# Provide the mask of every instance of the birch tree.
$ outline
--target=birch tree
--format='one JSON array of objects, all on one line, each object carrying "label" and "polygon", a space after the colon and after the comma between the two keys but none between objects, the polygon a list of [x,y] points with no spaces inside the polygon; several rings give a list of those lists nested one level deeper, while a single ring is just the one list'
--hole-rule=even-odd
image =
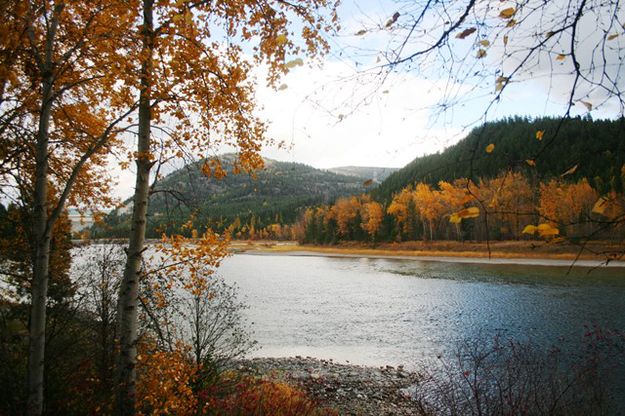
[{"label": "birch tree", "polygon": [[[134,156],[137,171],[127,260],[120,292],[120,355],[118,366],[117,413],[135,414],[138,311],[138,284],[142,274],[142,257],[145,250],[146,219],[153,167],[170,158],[189,156],[206,160],[202,172],[219,176],[225,174],[218,159],[207,157],[222,145],[234,146],[239,152],[234,171],[250,171],[263,166],[259,152],[262,145],[268,142],[265,124],[255,116],[254,83],[251,73],[254,66],[263,65],[267,68],[267,82],[276,87],[279,77],[293,67],[303,63],[302,57],[314,57],[327,51],[328,45],[321,35],[337,24],[333,4],[327,0],[299,1],[262,0],[211,2],[142,0],[141,17],[136,26],[136,39],[140,40],[140,51],[131,57],[139,73],[139,97],[137,147]],[[195,256],[200,256],[207,247],[199,244]]]},{"label": "birch tree", "polygon": [[131,22],[132,8],[118,2],[8,1],[3,3],[0,39],[3,49],[0,59],[0,125],[2,190],[6,197],[28,203],[31,208],[31,245],[33,269],[31,289],[30,338],[28,373],[28,414],[41,414],[44,406],[43,393],[46,308],[50,259],[50,245],[52,229],[67,205],[93,205],[93,200],[106,205],[109,179],[104,167],[109,149],[117,144],[117,135],[123,128],[119,125],[133,109],[131,96],[123,93],[125,85],[117,79],[115,68],[120,66],[122,51],[117,37],[111,34],[117,33]]}]

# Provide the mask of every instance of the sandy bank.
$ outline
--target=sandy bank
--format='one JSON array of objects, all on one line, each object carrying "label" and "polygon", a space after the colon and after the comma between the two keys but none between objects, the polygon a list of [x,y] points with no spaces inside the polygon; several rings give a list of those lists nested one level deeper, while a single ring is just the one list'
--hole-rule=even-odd
[{"label": "sandy bank", "polygon": [[489,255],[485,245],[472,244],[465,246],[449,244],[433,244],[425,249],[408,250],[401,246],[392,249],[386,248],[375,248],[332,246],[304,246],[293,243],[254,242],[254,243],[242,243],[233,245],[233,252],[252,255],[316,256],[321,257],[396,259],[448,262],[458,263],[526,265],[565,267],[614,267],[625,268],[625,260],[614,260],[618,254],[614,247],[601,247],[600,254],[578,253],[579,249],[575,247],[549,247],[540,251],[529,250],[517,242],[498,244],[494,244]]}]

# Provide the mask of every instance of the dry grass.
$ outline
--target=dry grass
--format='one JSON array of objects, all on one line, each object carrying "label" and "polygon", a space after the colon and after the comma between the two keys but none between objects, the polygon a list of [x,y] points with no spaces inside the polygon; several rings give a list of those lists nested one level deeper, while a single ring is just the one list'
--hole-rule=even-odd
[{"label": "dry grass", "polygon": [[592,242],[582,246],[569,243],[551,243],[543,241],[502,241],[492,242],[488,245],[482,242],[432,241],[413,241],[397,243],[383,243],[375,245],[356,242],[343,243],[338,245],[328,246],[302,245],[292,242],[248,241],[249,242],[238,241],[232,243],[232,250],[239,252],[291,253],[304,252],[309,252],[332,255],[366,256],[433,257],[489,258],[515,259],[513,258],[572,260],[576,258],[587,260],[604,260],[608,258],[614,260],[622,259],[624,249],[623,245],[607,242]]}]

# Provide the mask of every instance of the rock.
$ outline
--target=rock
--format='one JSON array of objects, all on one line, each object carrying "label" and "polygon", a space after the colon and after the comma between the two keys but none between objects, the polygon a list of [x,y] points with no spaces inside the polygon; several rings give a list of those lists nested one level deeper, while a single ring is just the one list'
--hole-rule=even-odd
[{"label": "rock", "polygon": [[369,367],[337,363],[330,360],[321,360],[298,356],[289,358],[260,358],[236,361],[232,367],[248,375],[259,376],[288,383],[301,390],[322,405],[335,409],[338,414],[345,415],[354,414],[366,416],[381,415],[411,415],[417,413],[413,400],[418,379],[416,374],[406,370],[400,365],[396,370],[393,366]]}]

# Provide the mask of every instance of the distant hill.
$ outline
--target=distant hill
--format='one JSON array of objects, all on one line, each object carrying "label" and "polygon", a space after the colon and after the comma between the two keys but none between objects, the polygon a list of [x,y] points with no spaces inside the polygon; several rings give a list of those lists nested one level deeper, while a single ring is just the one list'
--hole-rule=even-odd
[{"label": "distant hill", "polygon": [[327,171],[338,174],[357,177],[366,180],[372,179],[376,183],[380,183],[386,179],[390,175],[398,170],[400,168],[376,167],[345,166],[343,167],[338,167],[326,169]]},{"label": "distant hill", "polygon": [[[193,163],[168,175],[159,182],[149,204],[149,219],[148,234],[153,237],[160,235],[156,229],[175,231],[194,213],[195,222],[201,228],[207,224],[218,230],[225,228],[238,218],[241,223],[246,224],[254,223],[257,228],[264,227],[275,222],[285,224],[294,223],[302,207],[331,203],[338,197],[366,192],[361,177],[343,175],[311,167],[303,164],[277,161],[269,159],[265,159],[265,168],[256,173],[256,179],[247,174],[232,174],[233,155],[224,155],[219,158],[228,174],[225,178],[219,180],[202,175],[200,169],[203,162]],[[107,229],[95,229],[95,236],[122,236],[129,226],[129,207],[132,201],[126,201],[126,206],[107,216]]]},{"label": "distant hill", "polygon": [[[593,121],[589,118],[578,118],[567,120],[561,123],[560,119],[546,118],[531,120],[527,118],[516,117],[488,123],[474,129],[461,141],[439,153],[417,158],[403,168],[393,173],[371,193],[375,199],[389,201],[393,194],[416,182],[435,184],[442,180],[450,181],[457,178],[470,178],[475,181],[482,177],[492,177],[509,168],[523,171],[539,180],[558,177],[568,170],[576,166],[574,173],[565,177],[571,180],[577,180],[583,177],[588,178],[596,189],[604,191],[610,188],[622,189],[621,177],[619,173],[625,163],[625,119]],[[485,149],[490,144],[494,145],[493,153],[487,153]],[[538,140],[536,134],[539,130],[543,132],[542,139]]]}]

